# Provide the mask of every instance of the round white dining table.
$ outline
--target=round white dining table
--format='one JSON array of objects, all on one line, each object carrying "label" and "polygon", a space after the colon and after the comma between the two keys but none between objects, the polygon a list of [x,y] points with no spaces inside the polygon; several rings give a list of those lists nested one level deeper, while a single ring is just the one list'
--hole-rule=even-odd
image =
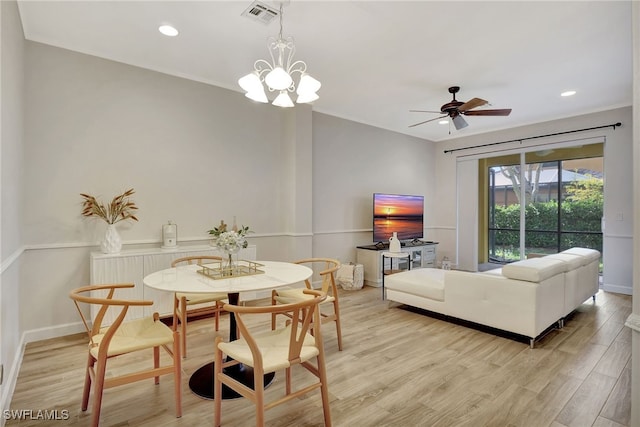
[{"label": "round white dining table", "polygon": [[[241,276],[233,276],[214,279],[199,272],[203,268],[196,264],[179,266],[151,273],[143,278],[144,285],[157,290],[170,292],[193,293],[228,293],[229,304],[238,305],[239,292],[250,291],[256,291],[276,288],[302,282],[310,277],[313,273],[312,269],[306,266],[288,262],[266,261],[255,261],[259,264],[258,269],[263,272],[257,274]],[[212,362],[197,369],[191,376],[189,382],[190,389],[196,394],[204,398],[213,399],[213,377],[214,367]],[[228,373],[244,384],[253,388],[253,371],[250,367],[239,364],[229,368]],[[230,341],[237,339],[235,316],[231,312],[230,319]],[[237,398],[241,396],[223,385],[223,399]],[[265,386],[270,383],[274,374],[265,374]]]}]

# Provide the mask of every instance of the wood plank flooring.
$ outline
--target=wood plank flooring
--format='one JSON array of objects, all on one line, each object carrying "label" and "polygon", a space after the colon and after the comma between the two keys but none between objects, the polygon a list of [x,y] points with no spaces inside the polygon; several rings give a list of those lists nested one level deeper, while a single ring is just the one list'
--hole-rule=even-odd
[{"label": "wood plank flooring", "polygon": [[[599,292],[595,303],[587,301],[567,321],[563,329],[551,332],[530,349],[527,342],[502,337],[434,318],[380,301],[380,289],[366,287],[357,291],[340,291],[344,351],[338,352],[334,324],[323,325],[329,376],[332,418],[334,426],[435,426],[611,427],[628,426],[630,421],[631,331],[622,325],[631,311],[631,296]],[[90,419],[90,410],[83,414],[80,408],[86,354],[85,335],[75,335],[28,344],[11,405],[11,410],[69,410],[69,419],[52,422],[34,419],[8,420],[6,425],[35,426],[86,426]],[[173,380],[164,376],[159,386],[144,382],[107,390],[103,398],[102,426],[205,426],[213,424],[213,402],[194,395],[188,388],[189,375],[213,357],[213,319],[201,319],[189,323],[188,341],[189,357],[183,361],[183,418],[174,417]],[[319,392],[315,392],[266,412],[267,425],[280,427],[321,426],[323,422]],[[253,405],[242,398],[222,402],[222,423],[233,427],[254,425]],[[278,374],[266,393],[268,397],[283,391],[283,376]],[[228,314],[221,319],[220,334],[228,335]],[[306,371],[294,370],[294,379],[305,381]],[[135,357],[121,364],[123,369],[141,362]]]}]

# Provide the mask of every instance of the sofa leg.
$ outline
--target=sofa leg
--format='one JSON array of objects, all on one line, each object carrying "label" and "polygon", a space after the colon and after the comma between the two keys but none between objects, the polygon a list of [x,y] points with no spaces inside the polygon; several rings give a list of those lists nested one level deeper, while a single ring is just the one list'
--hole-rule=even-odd
[{"label": "sofa leg", "polygon": [[536,338],[530,338],[530,349],[534,349],[535,339]]},{"label": "sofa leg", "polygon": [[596,300],[596,295],[594,294],[592,297],[594,304]]}]

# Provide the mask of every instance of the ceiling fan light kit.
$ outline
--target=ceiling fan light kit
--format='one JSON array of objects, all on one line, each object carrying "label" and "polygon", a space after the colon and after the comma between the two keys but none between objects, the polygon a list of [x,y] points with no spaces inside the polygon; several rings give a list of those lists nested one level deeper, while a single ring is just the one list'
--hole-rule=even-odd
[{"label": "ceiling fan light kit", "polygon": [[507,116],[511,113],[512,109],[496,109],[472,110],[488,104],[488,101],[478,98],[474,98],[466,102],[458,101],[455,94],[460,91],[460,86],[451,86],[448,90],[453,96],[452,101],[441,106],[440,111],[410,110],[412,112],[423,112],[444,114],[444,115],[408,126],[413,127],[433,121],[440,120],[444,118],[449,117],[457,130],[465,128],[468,124],[461,115],[474,116]]},{"label": "ceiling fan light kit", "polygon": [[[264,86],[271,92],[280,92],[271,104],[284,108],[293,107],[294,103],[288,93],[294,91],[297,95],[296,103],[309,103],[319,99],[317,92],[322,85],[319,81],[306,73],[307,67],[306,63],[300,60],[294,61],[295,47],[293,37],[283,38],[282,31],[282,1],[280,7],[280,30],[277,38],[269,37],[267,44],[271,58],[271,62],[261,59],[255,60],[253,71],[238,80],[238,84],[246,92],[245,96],[257,102],[269,103]],[[300,75],[297,87],[294,77],[295,73]]]},{"label": "ceiling fan light kit", "polygon": [[460,115],[456,115],[451,118],[451,119],[457,131],[468,126],[468,124]]}]

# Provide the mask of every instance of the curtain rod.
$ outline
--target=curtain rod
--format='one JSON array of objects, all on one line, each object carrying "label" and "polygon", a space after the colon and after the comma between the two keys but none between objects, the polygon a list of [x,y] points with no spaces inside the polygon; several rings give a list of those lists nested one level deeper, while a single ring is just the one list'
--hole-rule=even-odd
[{"label": "curtain rod", "polygon": [[467,150],[477,148],[509,143],[514,142],[521,142],[527,140],[560,135],[593,130],[611,127],[615,130],[615,128],[622,125],[621,121],[613,124],[581,129],[567,131],[529,137],[514,139],[506,141],[496,142],[472,146],[470,147],[459,148],[448,150],[444,150],[445,154],[463,150]]}]

